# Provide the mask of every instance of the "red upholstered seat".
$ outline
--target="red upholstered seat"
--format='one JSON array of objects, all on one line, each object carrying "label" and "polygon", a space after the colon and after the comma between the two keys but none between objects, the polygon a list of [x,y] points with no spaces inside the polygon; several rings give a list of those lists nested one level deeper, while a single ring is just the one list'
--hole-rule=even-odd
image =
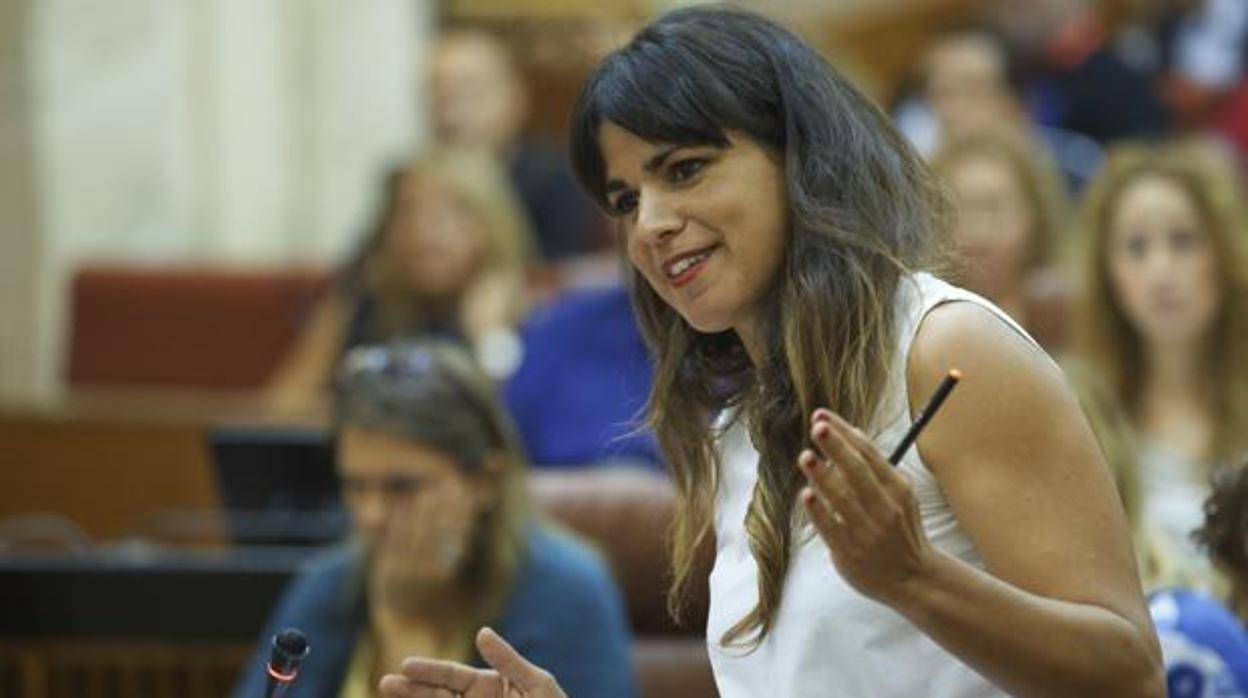
[{"label": "red upholstered seat", "polygon": [[72,387],[199,388],[242,390],[260,386],[282,358],[318,296],[326,287],[331,275],[321,270],[271,271],[245,271],[198,268],[151,268],[93,266],[80,269],[73,281],[68,381]]}]

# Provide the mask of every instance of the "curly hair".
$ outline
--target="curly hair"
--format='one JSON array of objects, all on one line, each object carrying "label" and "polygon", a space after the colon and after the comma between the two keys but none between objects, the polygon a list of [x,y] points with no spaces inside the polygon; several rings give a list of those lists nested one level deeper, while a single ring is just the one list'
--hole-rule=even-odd
[{"label": "curly hair", "polygon": [[1193,533],[1193,540],[1210,554],[1215,562],[1240,575],[1248,574],[1248,462],[1235,467],[1228,467],[1215,472],[1212,493],[1204,503],[1205,520],[1203,526]]}]

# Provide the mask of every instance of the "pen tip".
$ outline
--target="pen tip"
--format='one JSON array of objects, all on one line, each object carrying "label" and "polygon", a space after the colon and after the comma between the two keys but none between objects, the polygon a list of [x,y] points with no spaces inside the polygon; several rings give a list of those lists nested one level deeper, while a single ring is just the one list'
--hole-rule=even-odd
[{"label": "pen tip", "polygon": [[949,370],[948,375],[952,380],[957,381],[961,380],[963,378],[963,374],[958,368],[954,368]]}]

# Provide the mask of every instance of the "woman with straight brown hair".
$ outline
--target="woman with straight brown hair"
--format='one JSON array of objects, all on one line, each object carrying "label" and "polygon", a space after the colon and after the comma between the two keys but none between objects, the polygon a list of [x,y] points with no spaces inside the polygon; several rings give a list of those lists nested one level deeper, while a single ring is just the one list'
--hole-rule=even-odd
[{"label": "woman with straight brown hair", "polygon": [[[1094,438],[1055,365],[1016,323],[989,302],[925,273],[944,225],[944,206],[928,171],[883,114],[794,34],[752,13],[698,5],[666,14],[596,66],[583,89],[572,118],[572,157],[583,184],[615,219],[620,248],[630,264],[634,307],[657,364],[648,413],[678,491],[678,508],[672,543],[672,609],[679,614],[686,591],[709,582],[710,606],[706,640],[719,693],[724,698],[1067,696],[1154,698],[1164,693],[1159,653],[1133,563],[1130,536]],[[560,696],[558,682],[489,634],[477,640],[491,671],[411,657],[381,681],[384,696]],[[956,366],[965,377],[913,447],[888,460],[933,392]],[[710,580],[697,573],[699,556],[715,547]]]},{"label": "woman with straight brown hair", "polygon": [[1123,145],[1111,151],[1104,168],[1088,189],[1079,230],[1083,282],[1074,335],[1079,353],[1111,383],[1143,442],[1140,455],[1144,519],[1161,530],[1175,547],[1195,562],[1204,559],[1189,538],[1202,521],[1201,503],[1208,494],[1208,480],[1217,465],[1240,461],[1248,449],[1248,223],[1243,202],[1245,193],[1233,163],[1212,142],[1185,141],[1158,145]]},{"label": "woman with straight brown hair", "polygon": [[410,654],[470,663],[479,661],[473,638],[483,624],[498,628],[578,694],[606,698],[632,698],[635,694],[622,599],[601,559],[572,538],[542,522],[532,510],[523,451],[490,380],[465,350],[449,342],[428,340],[356,347],[345,356],[338,373],[334,413],[336,455],[344,502],[353,523],[351,541],[320,554],[291,583],[274,611],[256,654],[233,694],[239,698],[263,695],[270,637],[282,628],[296,626],[305,631],[312,653],[287,695],[291,698],[361,698],[374,695],[381,675]]}]

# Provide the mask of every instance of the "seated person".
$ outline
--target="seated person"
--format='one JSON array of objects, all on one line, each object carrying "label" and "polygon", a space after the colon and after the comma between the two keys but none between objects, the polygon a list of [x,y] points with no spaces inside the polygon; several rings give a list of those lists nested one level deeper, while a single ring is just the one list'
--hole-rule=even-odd
[{"label": "seated person", "polygon": [[397,170],[389,177],[379,216],[363,246],[316,310],[300,338],[269,381],[271,404],[280,411],[301,411],[316,407],[326,397],[334,367],[346,349],[363,344],[430,336],[465,342],[474,347],[492,374],[505,375],[515,362],[513,328],[523,314],[523,276],[533,243],[525,216],[498,163],[485,154],[447,149],[430,154]]},{"label": "seated person", "polygon": [[1232,163],[1216,143],[1199,140],[1115,146],[1084,197],[1081,227],[1075,241],[1080,246],[1082,285],[1075,298],[1073,338],[1080,355],[1108,380],[1138,434],[1143,516],[1178,554],[1200,563],[1206,558],[1189,536],[1203,521],[1202,503],[1208,497],[1210,476],[1219,467],[1240,461],[1248,451],[1248,254],[1242,186]]},{"label": "seated person", "polygon": [[1213,590],[1219,582],[1211,566],[1204,560],[1192,560],[1178,553],[1152,522],[1143,515],[1143,497],[1139,457],[1140,441],[1126,411],[1109,383],[1086,363],[1068,358],[1063,361],[1062,368],[1099,445],[1112,475],[1130,528],[1143,590],[1147,593],[1165,587],[1181,587],[1190,589]]},{"label": "seated person", "polygon": [[564,151],[529,129],[533,93],[519,64],[499,35],[474,27],[461,26],[444,29],[434,39],[428,59],[428,97],[431,135],[439,145],[484,148],[501,160],[533,229],[539,256],[547,263],[561,263],[600,251],[606,241],[605,226],[589,197],[579,188]]},{"label": "seated person", "polygon": [[904,100],[895,113],[898,125],[924,157],[929,157],[953,141],[987,131],[1005,129],[1034,143],[1057,168],[1069,191],[1076,192],[1093,176],[1102,158],[1101,147],[1094,140],[1076,132],[1036,122],[1028,112],[1027,96],[1023,94],[1022,75],[1004,36],[987,26],[968,25],[954,29],[935,38],[918,65],[918,92]]},{"label": "seated person", "polygon": [[522,328],[524,359],[505,388],[505,399],[532,462],[539,467],[577,467],[591,465],[635,465],[655,469],[662,468],[657,445],[649,430],[641,430],[640,416],[651,386],[651,365],[623,285],[617,284],[610,287],[568,290],[550,305],[533,313]]},{"label": "seated person", "polygon": [[374,695],[381,676],[398,668],[404,656],[419,655],[481,664],[473,643],[476,630],[487,624],[528,656],[537,658],[574,695],[610,698],[634,695],[626,621],[620,597],[600,559],[573,540],[539,523],[532,512],[523,456],[490,382],[465,352],[444,341],[360,347],[347,354],[340,370],[335,405],[336,450],[345,501],[355,528],[353,540],[316,560],[286,590],[234,695],[241,698],[263,695],[269,640],[276,631],[293,626],[305,631],[312,650],[288,696],[338,698]]},{"label": "seated person", "polygon": [[1032,305],[1033,289],[1054,274],[1045,270],[1057,250],[1065,213],[1064,195],[1058,176],[1046,154],[1019,134],[987,129],[949,141],[932,159],[932,168],[951,190],[956,219],[950,230],[950,243],[958,258],[957,282],[992,301],[1048,346],[1054,339],[1035,332],[1038,309]]},{"label": "seated person", "polygon": [[1219,473],[1214,479],[1213,492],[1205,503],[1205,523],[1193,536],[1209,553],[1214,563],[1230,580],[1229,610],[1212,597],[1190,590],[1177,588],[1158,591],[1150,597],[1150,610],[1161,641],[1166,664],[1169,695],[1173,698],[1212,696],[1248,696],[1248,585],[1248,463]]}]

